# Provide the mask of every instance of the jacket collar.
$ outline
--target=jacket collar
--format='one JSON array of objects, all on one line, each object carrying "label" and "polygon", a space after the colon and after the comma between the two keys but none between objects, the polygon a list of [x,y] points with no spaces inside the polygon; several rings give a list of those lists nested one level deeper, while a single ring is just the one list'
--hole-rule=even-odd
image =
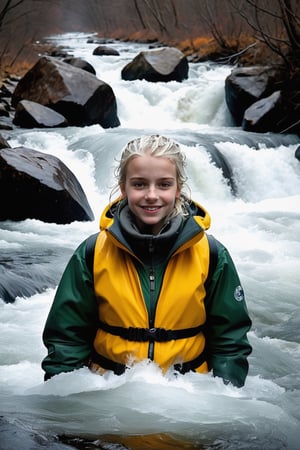
[{"label": "jacket collar", "polygon": [[158,235],[154,235],[140,232],[135,223],[134,218],[130,210],[126,199],[118,199],[112,204],[107,206],[103,212],[100,221],[100,230],[106,229],[110,233],[124,246],[141,260],[145,260],[146,255],[153,256],[157,259],[166,258],[168,254],[173,253],[181,246],[197,236],[201,238],[205,229],[209,228],[210,222],[210,216],[204,208],[195,202],[191,202],[187,208],[188,215],[184,217],[178,216],[171,219],[163,228]]}]

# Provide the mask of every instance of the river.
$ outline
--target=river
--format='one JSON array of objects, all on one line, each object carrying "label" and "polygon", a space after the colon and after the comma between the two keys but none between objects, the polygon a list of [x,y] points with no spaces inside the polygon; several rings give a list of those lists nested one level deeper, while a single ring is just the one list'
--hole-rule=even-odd
[{"label": "river", "polygon": [[[300,253],[300,164],[294,155],[300,139],[293,135],[286,135],[246,133],[233,125],[224,101],[224,81],[232,67],[206,63],[189,63],[189,78],[183,82],[151,83],[142,80],[122,82],[120,74],[123,67],[147,45],[114,41],[108,44],[119,51],[119,56],[95,56],[91,54],[98,44],[87,43],[88,34],[68,34],[49,38],[52,42],[65,48],[75,56],[83,57],[95,67],[97,76],[112,87],[117,99],[120,127],[106,130],[97,125],[81,128],[16,130],[2,133],[12,147],[23,145],[59,157],[74,173],[83,187],[95,216],[94,222],[76,222],[66,225],[51,224],[33,220],[18,222],[6,221],[0,223],[0,265],[6,269],[6,276],[22,278],[34,292],[11,303],[0,302],[0,413],[1,418],[0,448],[4,450],[66,448],[54,436],[79,437],[71,442],[72,447],[89,440],[94,445],[77,448],[134,449],[267,449],[300,449],[300,315],[299,311]],[[42,331],[60,276],[72,252],[87,235],[97,231],[100,214],[107,201],[113,182],[115,160],[129,139],[147,133],[159,133],[171,136],[181,144],[187,156],[189,183],[193,198],[203,204],[212,216],[211,232],[228,247],[240,274],[253,324],[248,337],[254,349],[249,359],[250,366],[249,375],[243,388],[238,389],[210,375],[187,374],[183,376],[162,375],[156,366],[142,363],[123,375],[96,376],[84,368],[68,374],[61,374],[44,383],[40,363],[46,352],[41,339]],[[214,163],[209,152],[212,148],[219,150],[227,160],[231,170],[235,193],[221,171]]]}]

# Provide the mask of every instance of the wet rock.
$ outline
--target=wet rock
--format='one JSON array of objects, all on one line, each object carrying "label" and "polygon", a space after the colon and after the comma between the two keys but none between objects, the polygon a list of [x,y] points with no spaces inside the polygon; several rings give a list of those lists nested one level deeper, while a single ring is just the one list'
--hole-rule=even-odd
[{"label": "wet rock", "polygon": [[[0,258],[0,303],[2,299],[6,303],[14,303],[17,297],[28,298],[37,293],[43,292],[49,288],[55,288],[59,282],[67,261],[71,256],[73,252],[72,248],[68,248],[68,245],[60,244],[58,251],[54,250],[55,255],[55,264],[53,264],[53,258],[49,259],[49,255],[53,255],[51,248],[51,238],[48,247],[46,244],[45,251],[41,252],[38,245],[32,245],[28,250],[28,246],[25,242],[23,247],[17,247],[12,251],[11,246],[6,247],[2,247]],[[0,450],[1,448],[1,437],[0,439]]]},{"label": "wet rock", "polygon": [[4,80],[1,87],[0,92],[0,96],[1,98],[4,97],[10,98],[12,95],[14,91],[17,84],[17,82],[21,79],[18,77],[10,76]]},{"label": "wet rock", "polygon": [[0,120],[0,130],[3,130],[10,131],[14,129],[12,122],[13,121],[9,119],[7,120]]},{"label": "wet rock", "polygon": [[118,56],[120,53],[115,49],[114,48],[103,45],[100,45],[94,49],[93,54],[94,55],[100,56],[105,55]]},{"label": "wet rock", "polygon": [[0,104],[0,116],[4,116],[9,117],[9,113],[6,106],[4,104]]},{"label": "wet rock", "polygon": [[44,433],[38,433],[33,430],[29,430],[27,426],[22,426],[21,422],[16,420],[12,421],[0,416],[0,431],[1,441],[0,448],[4,450],[20,449],[27,450],[66,450],[75,449],[75,447],[57,441],[56,436],[48,436]]},{"label": "wet rock", "polygon": [[97,44],[101,45],[111,43],[111,44],[115,42],[115,39],[109,38],[95,37],[91,37],[87,39],[87,43],[90,44]]},{"label": "wet rock", "polygon": [[45,128],[62,127],[66,127],[68,123],[65,117],[53,110],[47,107],[31,101],[27,100],[21,100],[17,105],[15,115],[13,122],[14,124],[24,128]]},{"label": "wet rock", "polygon": [[15,108],[17,104],[20,100],[29,100],[51,108],[66,118],[70,126],[84,126],[88,125],[99,124],[104,128],[116,127],[121,125],[117,115],[117,107],[115,95],[111,87],[106,83],[100,80],[92,74],[77,67],[51,57],[42,57],[25,75],[19,82],[14,91],[12,98],[12,104]]},{"label": "wet rock", "polygon": [[7,141],[3,138],[3,137],[0,133],[0,149],[3,148],[9,148],[10,146]]},{"label": "wet rock", "polygon": [[19,147],[17,148],[4,148],[0,150],[0,189],[2,193],[0,203],[0,220],[8,220],[19,221],[29,218],[51,223],[65,224],[74,221],[86,221],[93,220],[94,216],[82,187],[72,172],[66,167],[64,163],[54,156],[42,153],[29,148]]},{"label": "wet rock", "polygon": [[18,79],[11,76],[3,80],[2,79],[0,90],[0,129],[5,130],[11,130],[14,128],[13,123],[14,108],[12,108],[11,104],[11,100],[12,94],[16,86]]},{"label": "wet rock", "polygon": [[56,48],[51,49],[48,52],[49,56],[52,56],[58,58],[64,58],[68,57],[68,52],[62,48],[58,47],[54,47]]},{"label": "wet rock", "polygon": [[293,133],[300,134],[300,115],[295,106],[298,103],[295,100],[295,96],[291,92],[275,91],[274,93],[252,104],[245,112],[242,124],[242,128],[247,131],[263,133],[267,132],[284,133]]},{"label": "wet rock", "polygon": [[255,131],[260,133],[264,133],[268,131],[274,131],[276,125],[280,119],[280,106],[281,92],[277,91],[272,93],[269,97],[263,98],[254,103],[248,108],[246,109],[243,120],[242,126],[244,131]]},{"label": "wet rock", "polygon": [[243,120],[242,124],[242,128],[246,131],[262,132],[275,131],[277,128],[277,124],[281,117],[281,92],[277,91],[272,94],[268,97],[262,99],[254,103],[245,111]]},{"label": "wet rock", "polygon": [[234,69],[225,81],[225,97],[228,108],[238,126],[242,124],[244,113],[253,103],[264,97],[271,95],[274,91],[274,87],[282,84],[281,81],[282,74],[273,67],[255,66]]},{"label": "wet rock", "polygon": [[39,276],[39,269],[35,263],[35,272],[32,271],[33,267],[27,267],[26,273],[19,273],[21,268],[17,268],[18,274],[15,270],[11,270],[6,267],[8,265],[7,260],[3,262],[4,255],[2,253],[0,263],[0,299],[7,303],[14,303],[17,297],[30,297],[35,294],[45,291],[50,285],[49,280],[44,276],[42,280]]},{"label": "wet rock", "polygon": [[174,80],[180,82],[187,78],[188,78],[188,70],[189,70],[187,58],[180,50],[172,47],[162,47],[164,48],[152,49],[141,52],[129,63],[121,70],[121,76],[123,80],[127,80],[144,79],[151,82],[166,82]]},{"label": "wet rock", "polygon": [[67,63],[75,67],[79,68],[88,72],[94,75],[96,75],[96,71],[94,67],[88,62],[78,57],[68,57],[64,59],[63,62]]}]

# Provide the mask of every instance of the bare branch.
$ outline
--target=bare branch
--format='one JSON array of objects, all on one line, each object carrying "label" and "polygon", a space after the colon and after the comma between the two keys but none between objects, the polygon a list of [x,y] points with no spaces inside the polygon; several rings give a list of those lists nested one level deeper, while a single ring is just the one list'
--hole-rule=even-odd
[{"label": "bare branch", "polygon": [[240,15],[247,24],[255,33],[255,38],[262,42],[274,53],[280,56],[287,66],[295,66],[299,67],[300,49],[300,18],[296,11],[298,0],[294,2],[291,0],[276,0],[269,2],[266,0],[244,0],[243,8],[232,0],[231,1],[237,9]]},{"label": "bare branch", "polygon": [[152,5],[149,0],[144,0],[145,3],[148,7],[150,12],[153,17],[157,22],[159,25],[161,31],[168,32],[163,20],[163,18],[162,18],[159,5],[157,5],[155,0],[152,0]]},{"label": "bare branch", "polygon": [[218,61],[224,64],[232,63],[236,63],[236,62],[241,55],[245,53],[251,48],[257,45],[257,42],[254,42],[238,52],[235,53],[223,58],[219,58]]},{"label": "bare branch", "polygon": [[137,0],[134,0],[135,7],[138,14],[138,16],[142,25],[143,28],[146,29],[146,25],[143,19],[139,6]]}]

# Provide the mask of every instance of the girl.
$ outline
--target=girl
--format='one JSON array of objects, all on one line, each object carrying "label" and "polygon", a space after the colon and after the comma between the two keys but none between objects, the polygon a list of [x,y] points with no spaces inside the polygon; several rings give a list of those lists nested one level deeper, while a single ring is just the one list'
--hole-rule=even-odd
[{"label": "girl", "polygon": [[[54,375],[88,365],[93,372],[102,374],[109,369],[119,375],[139,361],[147,359],[156,362],[164,373],[170,369],[183,373],[191,371],[206,373],[211,370],[214,376],[222,377],[225,382],[240,387],[244,385],[248,370],[247,356],[252,352],[247,337],[251,323],[237,272],[226,248],[216,240],[217,264],[210,277],[209,270],[212,266],[212,252],[206,232],[210,225],[210,217],[203,207],[192,201],[184,191],[186,179],[185,170],[185,158],[178,144],[163,136],[153,135],[140,137],[128,143],[123,152],[116,174],[121,195],[107,206],[100,219],[100,233],[84,241],[71,257],[60,282],[45,327],[43,339],[49,353],[42,362],[46,380]],[[93,252],[88,251],[92,241]]]}]

